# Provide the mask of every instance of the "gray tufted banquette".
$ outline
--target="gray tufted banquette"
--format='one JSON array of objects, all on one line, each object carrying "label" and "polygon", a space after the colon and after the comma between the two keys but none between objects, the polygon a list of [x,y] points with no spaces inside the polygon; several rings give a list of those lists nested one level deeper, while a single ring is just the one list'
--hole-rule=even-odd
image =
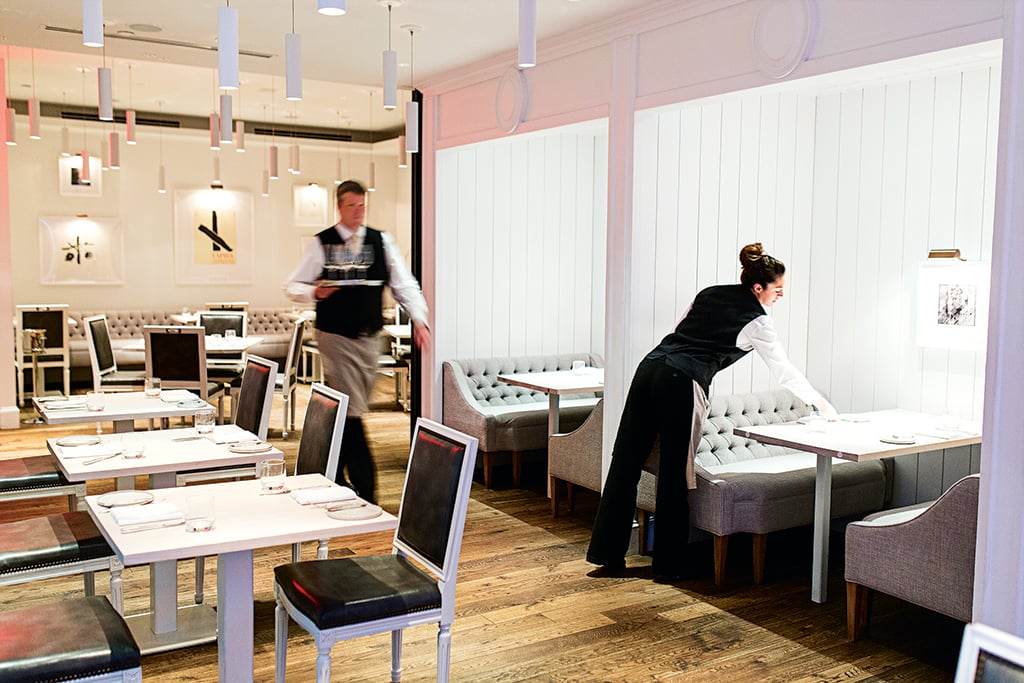
[{"label": "gray tufted banquette", "polygon": [[[479,450],[482,454],[485,485],[490,487],[493,453],[512,451],[514,485],[519,486],[522,451],[547,449],[548,433],[548,396],[544,393],[509,385],[497,379],[497,375],[571,369],[573,360],[583,360],[591,367],[603,367],[603,358],[590,352],[569,354],[541,356],[450,360],[443,363],[443,423],[479,439]],[[565,431],[577,428],[587,417],[599,399],[594,393],[577,395],[563,395],[560,399],[560,430]]]}]

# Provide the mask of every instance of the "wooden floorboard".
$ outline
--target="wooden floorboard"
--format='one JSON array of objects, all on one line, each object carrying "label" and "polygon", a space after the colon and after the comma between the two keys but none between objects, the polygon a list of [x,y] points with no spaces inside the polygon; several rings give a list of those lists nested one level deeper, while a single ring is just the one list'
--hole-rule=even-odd
[{"label": "wooden floorboard", "polygon": [[[452,681],[508,682],[531,681],[813,682],[900,681],[933,683],[952,680],[963,626],[955,621],[882,595],[875,596],[870,628],[864,640],[849,644],[845,638],[845,591],[842,579],[842,537],[834,536],[828,603],[819,606],[809,600],[810,533],[805,529],[770,535],[765,585],[753,586],[749,538],[739,537],[730,544],[726,584],[718,590],[712,582],[710,542],[692,543],[693,557],[706,572],[699,578],[668,586],[652,582],[647,557],[630,556],[627,577],[593,578],[584,557],[598,497],[579,491],[575,512],[569,513],[565,502],[558,520],[550,517],[543,461],[535,458],[525,463],[523,489],[511,489],[511,466],[496,467],[494,491],[484,488],[478,475],[468,512],[458,584],[457,615],[453,629],[451,676]],[[393,408],[390,379],[383,379],[366,424],[379,469],[380,503],[390,511],[397,511],[409,442],[408,415]],[[255,680],[274,680],[272,567],[290,560],[289,546],[255,552]],[[339,644],[334,650],[333,681],[389,681],[390,638],[385,634]],[[142,658],[146,683],[217,680],[217,647],[208,645]],[[82,584],[78,577],[0,588],[0,609],[9,610],[79,595]],[[403,662],[405,682],[434,679],[436,628],[420,627],[406,632]],[[0,458],[45,452],[44,438],[72,433],[94,433],[93,427],[60,428],[27,424],[23,429],[0,432]],[[316,651],[308,635],[292,623],[289,640],[287,681],[313,681]],[[331,557],[390,551],[390,532],[331,541]],[[64,498],[0,503],[0,522],[67,510]],[[148,568],[135,566],[124,571],[125,604],[129,614],[148,609]],[[281,403],[275,400],[270,439],[294,460],[299,434],[280,439]],[[193,562],[179,562],[179,605],[192,602]],[[207,559],[206,601],[216,606],[216,558]],[[89,482],[90,495],[113,489],[113,481]],[[107,575],[99,574],[97,591],[108,594]],[[300,420],[309,388],[300,387]],[[314,544],[305,545],[303,558],[315,556]]]}]

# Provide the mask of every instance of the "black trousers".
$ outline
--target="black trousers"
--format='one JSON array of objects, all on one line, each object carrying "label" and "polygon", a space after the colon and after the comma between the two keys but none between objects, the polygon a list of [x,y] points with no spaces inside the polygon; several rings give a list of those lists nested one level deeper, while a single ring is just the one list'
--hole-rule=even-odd
[{"label": "black trousers", "polygon": [[368,502],[375,503],[376,473],[375,464],[367,441],[363,423],[360,417],[347,417],[340,450],[336,481],[343,485],[350,484],[359,496]]},{"label": "black trousers", "polygon": [[684,566],[688,545],[689,511],[686,469],[694,407],[692,379],[659,361],[644,360],[637,369],[627,396],[614,445],[611,462],[594,525],[587,560],[594,564],[615,566],[622,563],[628,548],[636,508],[637,488],[643,467],[656,438],[660,436],[660,459],[654,523],[654,542],[653,565],[655,572],[661,574],[680,574]]}]

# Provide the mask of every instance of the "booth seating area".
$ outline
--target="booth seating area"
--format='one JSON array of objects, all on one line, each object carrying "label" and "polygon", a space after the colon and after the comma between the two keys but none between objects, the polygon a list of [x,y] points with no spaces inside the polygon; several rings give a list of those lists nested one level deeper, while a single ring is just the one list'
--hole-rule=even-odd
[{"label": "booth seating area", "polygon": [[[544,450],[548,445],[548,396],[544,393],[506,384],[497,378],[501,374],[570,370],[574,360],[583,360],[590,367],[603,367],[603,358],[593,352],[561,355],[448,360],[443,363],[443,423],[477,438],[482,456],[485,486],[491,487],[494,456],[499,453],[511,452],[514,472],[518,470],[523,451]],[[575,430],[585,420],[599,400],[595,393],[562,396],[560,402],[560,430],[565,431]]]},{"label": "booth seating area", "polygon": [[[811,524],[813,520],[816,455],[752,441],[733,434],[734,427],[781,423],[808,415],[811,409],[787,390],[710,397],[709,411],[695,458],[698,488],[690,493],[691,527],[711,533],[714,539],[715,582],[723,584],[729,537],[737,533],[753,534],[754,579],[757,584],[763,580],[767,533]],[[565,482],[600,492],[602,427],[600,419],[590,419],[577,431],[552,437],[549,447],[549,466],[552,479],[552,512],[557,512],[559,483]],[[879,510],[884,506],[889,482],[883,461],[854,462],[833,460],[832,518],[858,515]],[[648,460],[638,488],[641,536],[640,547],[645,548],[646,513],[656,513],[655,496],[659,452],[657,443]]]},{"label": "booth seating area", "polygon": [[[143,337],[143,328],[148,325],[179,325],[171,316],[180,314],[180,310],[146,311],[139,310],[123,311],[71,311],[67,314],[76,321],[102,313],[106,315],[112,348],[117,365],[121,368],[141,367],[144,363],[144,353],[123,350],[126,345]],[[249,309],[246,333],[250,335],[264,337],[264,341],[250,349],[249,353],[274,360],[282,364],[286,358],[295,315],[290,308],[273,309]],[[88,372],[90,365],[88,343],[84,325],[77,325],[69,329],[72,374],[78,377],[80,372]]]}]

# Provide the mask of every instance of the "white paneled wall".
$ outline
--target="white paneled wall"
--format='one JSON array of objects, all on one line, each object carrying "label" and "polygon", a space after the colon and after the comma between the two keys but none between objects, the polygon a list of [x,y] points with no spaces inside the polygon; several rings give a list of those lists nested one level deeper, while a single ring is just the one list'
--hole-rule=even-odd
[{"label": "white paneled wall", "polygon": [[[771,313],[793,361],[842,413],[898,406],[980,421],[983,401],[984,353],[920,348],[915,344],[915,310],[918,267],[930,248],[958,247],[967,260],[988,260],[991,250],[999,79],[999,64],[974,65],[824,90],[810,79],[805,86],[758,90],[638,113],[636,129],[634,232],[635,256],[630,296],[636,313],[630,352],[636,363],[676,323],[698,290],[713,283],[738,281],[740,246],[756,240],[788,265],[786,295]],[[929,457],[898,459],[897,502],[934,498],[955,479],[978,468],[978,451],[963,450]],[[769,389],[773,383],[762,361],[751,355],[716,377],[713,394]]]},{"label": "white paneled wall", "polygon": [[582,350],[603,353],[607,174],[607,135],[604,123],[555,130],[444,150],[437,154],[437,261],[435,335],[437,363],[447,359],[565,353]]}]

